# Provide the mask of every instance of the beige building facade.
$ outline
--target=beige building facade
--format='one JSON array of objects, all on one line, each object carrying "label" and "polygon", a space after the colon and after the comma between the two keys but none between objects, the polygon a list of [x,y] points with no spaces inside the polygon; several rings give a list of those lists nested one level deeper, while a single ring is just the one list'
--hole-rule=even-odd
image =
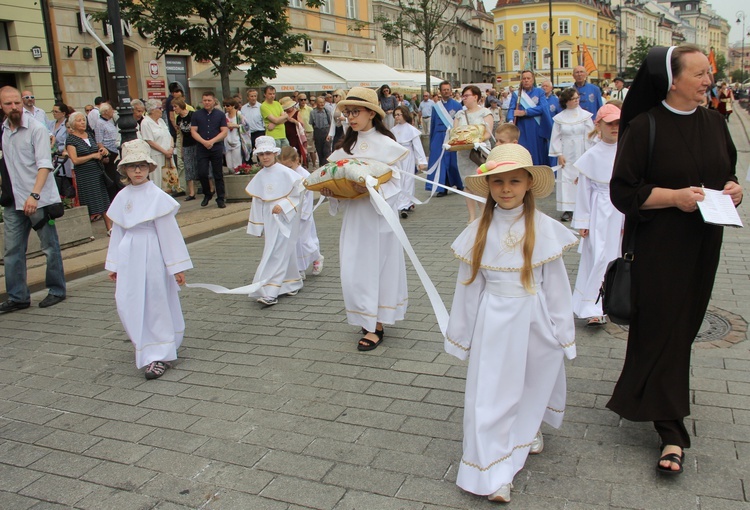
[{"label": "beige building facade", "polygon": [[21,90],[30,90],[37,99],[37,106],[48,112],[51,111],[54,100],[51,60],[45,35],[45,23],[40,2],[0,0],[0,86],[13,86]]}]

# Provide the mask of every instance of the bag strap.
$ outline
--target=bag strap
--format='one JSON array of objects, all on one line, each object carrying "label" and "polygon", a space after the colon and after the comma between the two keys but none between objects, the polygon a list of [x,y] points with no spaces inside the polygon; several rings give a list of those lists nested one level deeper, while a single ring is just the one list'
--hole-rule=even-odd
[{"label": "bag strap", "polygon": [[[653,114],[649,111],[647,114],[649,121],[649,138],[647,166],[645,176],[648,176],[651,172],[653,160],[653,153],[655,142],[656,124]],[[634,258],[635,235],[638,225],[638,221],[633,225],[633,230],[630,236],[624,257],[631,260]]]}]

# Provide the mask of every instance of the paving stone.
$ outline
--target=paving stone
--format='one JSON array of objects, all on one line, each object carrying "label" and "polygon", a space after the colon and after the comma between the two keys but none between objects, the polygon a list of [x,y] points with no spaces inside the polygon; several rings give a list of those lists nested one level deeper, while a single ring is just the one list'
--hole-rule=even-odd
[{"label": "paving stone", "polygon": [[77,507],[87,510],[149,510],[156,507],[158,499],[144,495],[122,490],[112,489],[103,493],[91,493],[77,503]]},{"label": "paving stone", "polygon": [[138,489],[144,484],[159,474],[150,470],[130,465],[119,464],[111,462],[102,462],[81,477],[82,480],[89,481],[101,485],[123,490],[134,491]]},{"label": "paving stone", "polygon": [[193,453],[199,456],[234,464],[245,466],[253,466],[266,454],[267,450],[252,445],[226,441],[215,439],[211,439]]},{"label": "paving stone", "polygon": [[325,475],[335,464],[327,460],[289,452],[275,451],[270,451],[253,466],[262,470],[274,473],[283,474],[311,480],[321,480]]},{"label": "paving stone", "polygon": [[154,450],[150,447],[127,442],[110,439],[103,439],[84,451],[84,454],[87,456],[119,463],[131,464],[135,463]]},{"label": "paving stone", "polygon": [[27,466],[31,469],[45,473],[54,474],[67,477],[80,478],[86,473],[102,464],[100,460],[94,459],[71,453],[59,451],[49,451],[49,453],[42,458]]},{"label": "paving stone", "polygon": [[287,504],[280,502],[276,502],[239,491],[221,489],[212,495],[211,499],[200,508],[207,510],[245,510],[249,509],[258,510],[284,510],[288,508]]},{"label": "paving stone", "polygon": [[22,496],[12,493],[0,490],[0,508],[3,508],[17,510],[26,510],[37,504],[38,500]]},{"label": "paving stone", "polygon": [[276,430],[263,427],[253,427],[251,431],[244,436],[241,440],[242,442],[275,450],[280,450],[295,453],[300,453],[315,440],[315,436],[292,432]]},{"label": "paving stone", "polygon": [[167,429],[156,429],[138,441],[141,444],[148,445],[160,448],[187,453],[191,453],[208,441],[207,437],[200,435]]},{"label": "paving stone", "polygon": [[163,499],[179,505],[184,505],[190,508],[199,508],[207,503],[216,492],[216,487],[213,485],[200,483],[190,479],[179,478],[164,474],[160,474],[145,485],[142,489],[142,493],[150,496],[154,498]]},{"label": "paving stone", "polygon": [[56,430],[35,442],[36,445],[78,453],[82,452],[102,441],[103,439],[73,432],[59,430]]},{"label": "paving stone", "polygon": [[136,465],[159,473],[171,475],[176,477],[192,479],[207,468],[213,461],[207,458],[175,452],[167,450],[154,450],[155,455],[147,455],[137,462]]},{"label": "paving stone", "polygon": [[398,430],[407,418],[401,415],[391,413],[352,408],[348,408],[340,415],[337,421],[345,423],[373,428],[379,428],[391,430]]},{"label": "paving stone", "polygon": [[169,412],[157,410],[153,410],[138,420],[139,424],[182,430],[186,429],[203,418],[196,416],[191,416],[177,412]]},{"label": "paving stone", "polygon": [[274,474],[258,469],[231,464],[227,464],[219,462],[213,462],[198,473],[195,478],[198,482],[251,494],[257,494],[273,480],[275,476]]},{"label": "paving stone", "polygon": [[17,492],[28,486],[43,476],[44,474],[30,469],[4,464],[0,464],[0,491]]},{"label": "paving stone", "polygon": [[402,474],[370,467],[366,466],[354,466],[342,463],[337,463],[330,471],[322,481],[328,484],[337,485],[347,489],[362,491],[389,496],[394,496],[403,483],[406,477]]},{"label": "paving stone", "polygon": [[390,450],[384,450],[380,452],[372,463],[372,467],[439,480],[443,478],[451,462],[447,461],[442,461],[433,457]]},{"label": "paving stone", "polygon": [[118,421],[109,421],[91,432],[92,435],[130,442],[138,442],[144,437],[148,435],[154,431],[154,427]]},{"label": "paving stone", "polygon": [[49,454],[50,450],[48,449],[13,441],[7,441],[0,444],[0,464],[7,464],[20,467],[25,467],[35,462]]},{"label": "paving stone", "polygon": [[315,483],[310,481],[280,476],[272,481],[260,494],[263,497],[275,500],[302,505],[306,507],[324,510],[334,508],[346,491],[342,488],[326,484]]},{"label": "paving stone", "polygon": [[86,482],[49,474],[45,474],[18,492],[22,495],[27,496],[50,502],[68,506],[72,506],[78,501],[96,489],[96,485]]},{"label": "paving stone", "polygon": [[383,496],[369,492],[348,490],[342,500],[335,506],[334,510],[356,510],[367,509],[390,510],[423,510],[422,503],[409,501]]}]

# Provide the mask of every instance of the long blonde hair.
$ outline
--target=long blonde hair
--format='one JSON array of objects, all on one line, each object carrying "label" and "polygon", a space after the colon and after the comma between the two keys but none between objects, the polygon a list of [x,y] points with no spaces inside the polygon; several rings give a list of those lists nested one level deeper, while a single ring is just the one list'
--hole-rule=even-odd
[{"label": "long blonde hair", "polygon": [[[525,230],[522,247],[523,263],[520,274],[521,283],[528,292],[534,287],[534,280],[532,262],[532,257],[535,245],[535,200],[530,188],[526,193],[523,200],[523,213]],[[480,268],[481,262],[486,244],[487,235],[493,216],[496,202],[489,191],[480,219],[474,244],[472,249],[471,268],[470,278],[463,284],[468,285],[475,280]]]}]

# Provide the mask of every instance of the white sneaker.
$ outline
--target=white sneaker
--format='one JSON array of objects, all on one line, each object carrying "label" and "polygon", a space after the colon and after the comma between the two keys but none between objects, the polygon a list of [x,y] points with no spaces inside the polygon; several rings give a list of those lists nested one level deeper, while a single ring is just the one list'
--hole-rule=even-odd
[{"label": "white sneaker", "polygon": [[305,271],[300,271],[300,276],[301,280],[306,280],[306,275]]},{"label": "white sneaker", "polygon": [[503,484],[497,491],[487,497],[491,501],[498,502],[507,503],[511,501],[511,497],[510,493],[513,486],[512,484]]},{"label": "white sneaker", "polygon": [[294,290],[287,293],[285,294],[288,296],[296,296],[299,292],[299,290]]},{"label": "white sneaker", "polygon": [[264,297],[258,298],[256,301],[266,306],[270,306],[274,305],[278,303],[278,299],[273,297],[265,296]]},{"label": "white sneaker", "polygon": [[321,255],[319,259],[313,262],[312,273],[312,275],[317,276],[321,274],[323,267],[324,261],[324,257]]},{"label": "white sneaker", "polygon": [[538,454],[542,453],[544,447],[544,443],[543,436],[540,429],[532,440],[529,452],[530,455]]}]

